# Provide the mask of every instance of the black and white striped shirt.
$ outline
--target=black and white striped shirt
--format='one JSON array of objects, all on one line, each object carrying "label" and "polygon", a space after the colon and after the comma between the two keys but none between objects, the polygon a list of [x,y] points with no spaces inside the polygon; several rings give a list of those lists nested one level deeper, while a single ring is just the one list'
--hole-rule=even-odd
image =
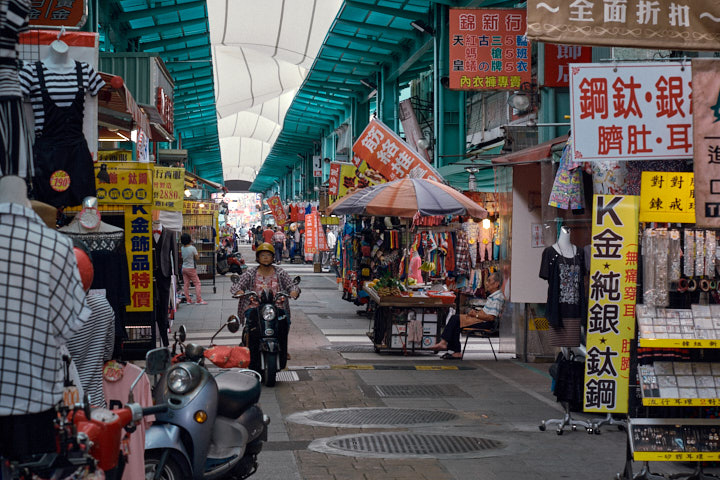
[{"label": "black and white striped shirt", "polygon": [[[51,99],[55,102],[57,106],[63,108],[71,105],[78,91],[77,73],[74,67],[69,73],[58,73],[51,71],[43,64],[43,70],[46,86]],[[19,74],[20,83],[23,95],[30,98],[34,114],[36,135],[42,133],[44,122],[44,114],[42,94],[37,73],[36,63],[24,65]],[[81,61],[83,85],[85,92],[95,96],[105,84],[99,74],[88,64]]]},{"label": "black and white striped shirt", "polygon": [[28,23],[28,14],[31,8],[31,0],[0,0],[0,98],[18,98],[22,96],[18,78],[19,67],[18,56],[19,49],[18,38],[20,31],[24,30]]},{"label": "black and white striped shirt", "polygon": [[68,349],[77,368],[81,384],[85,393],[89,395],[90,405],[106,407],[103,391],[103,366],[105,361],[111,358],[114,345],[115,331],[115,318],[114,311],[104,295],[97,295],[89,294],[86,299],[92,313],[88,319],[72,336],[67,343]]},{"label": "black and white striped shirt", "polygon": [[44,412],[52,408],[62,399],[64,374],[59,345],[66,343],[88,318],[91,312],[86,303],[71,239],[61,233],[49,228],[31,208],[14,203],[0,203],[0,416],[15,415]]}]

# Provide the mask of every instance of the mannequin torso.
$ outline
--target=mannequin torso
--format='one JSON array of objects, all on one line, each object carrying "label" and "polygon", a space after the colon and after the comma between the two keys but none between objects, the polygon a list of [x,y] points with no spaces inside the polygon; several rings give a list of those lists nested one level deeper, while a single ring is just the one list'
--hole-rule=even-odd
[{"label": "mannequin torso", "polygon": [[61,40],[54,40],[50,46],[48,55],[42,60],[43,64],[49,71],[62,74],[74,71],[75,67],[75,61],[68,55],[69,48],[67,44]]},{"label": "mannequin torso", "polygon": [[576,254],[576,246],[570,242],[570,230],[566,227],[561,227],[560,234],[557,241],[552,247],[565,258],[573,258]]}]

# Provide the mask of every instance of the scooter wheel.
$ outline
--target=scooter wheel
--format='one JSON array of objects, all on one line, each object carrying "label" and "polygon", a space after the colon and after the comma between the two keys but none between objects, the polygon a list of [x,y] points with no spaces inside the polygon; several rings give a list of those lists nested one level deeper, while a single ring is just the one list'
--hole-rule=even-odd
[{"label": "scooter wheel", "polygon": [[269,353],[264,357],[265,363],[263,373],[263,383],[268,387],[273,387],[276,382],[277,368],[277,364],[278,358],[276,353]]},{"label": "scooter wheel", "polygon": [[189,471],[189,468],[183,468],[184,461],[180,460],[178,455],[171,451],[168,456],[159,477],[154,477],[162,455],[162,450],[150,450],[145,452],[145,474],[146,478],[159,478],[162,480],[181,480],[187,477],[184,472]]}]

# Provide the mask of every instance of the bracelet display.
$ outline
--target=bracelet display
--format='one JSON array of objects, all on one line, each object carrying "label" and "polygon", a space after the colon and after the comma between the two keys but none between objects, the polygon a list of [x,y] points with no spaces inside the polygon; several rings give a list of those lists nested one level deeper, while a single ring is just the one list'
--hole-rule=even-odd
[{"label": "bracelet display", "polygon": [[690,279],[688,282],[688,291],[692,292],[696,291],[697,287],[697,281],[694,279]]},{"label": "bracelet display", "polygon": [[680,278],[678,281],[677,291],[681,293],[683,293],[687,291],[689,286],[688,283],[689,283],[687,278]]}]

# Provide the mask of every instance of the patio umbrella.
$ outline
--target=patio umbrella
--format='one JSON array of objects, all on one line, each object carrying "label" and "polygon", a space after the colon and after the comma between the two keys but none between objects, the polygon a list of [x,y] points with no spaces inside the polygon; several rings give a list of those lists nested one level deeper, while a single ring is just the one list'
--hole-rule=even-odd
[{"label": "patio umbrella", "polygon": [[446,185],[430,180],[414,178],[404,178],[390,182],[367,187],[344,197],[331,204],[327,209],[329,213],[337,215],[350,214],[360,214],[405,217],[412,217],[418,212],[423,216],[442,215],[470,215],[477,218],[485,218],[488,214],[486,210],[461,193]]}]

